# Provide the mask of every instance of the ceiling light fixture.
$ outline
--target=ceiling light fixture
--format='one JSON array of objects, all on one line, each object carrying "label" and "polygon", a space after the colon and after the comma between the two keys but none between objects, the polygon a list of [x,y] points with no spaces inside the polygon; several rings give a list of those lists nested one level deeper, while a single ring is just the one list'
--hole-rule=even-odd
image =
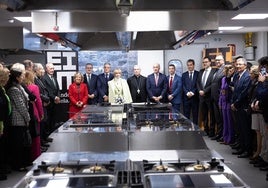
[{"label": "ceiling light fixture", "polygon": [[242,26],[226,26],[224,27],[218,27],[218,30],[224,31],[227,30],[238,30],[244,27]]},{"label": "ceiling light fixture", "polygon": [[116,0],[116,5],[120,14],[122,17],[126,17],[130,15],[129,14],[133,4],[133,0]]},{"label": "ceiling light fixture", "polygon": [[268,14],[238,14],[238,15],[232,18],[232,20],[236,20],[251,19],[266,19],[268,16]]},{"label": "ceiling light fixture", "polygon": [[137,31],[134,31],[132,34],[132,40],[136,40],[137,35]]},{"label": "ceiling light fixture", "polygon": [[32,17],[13,17],[16,19],[22,22],[32,22]]}]

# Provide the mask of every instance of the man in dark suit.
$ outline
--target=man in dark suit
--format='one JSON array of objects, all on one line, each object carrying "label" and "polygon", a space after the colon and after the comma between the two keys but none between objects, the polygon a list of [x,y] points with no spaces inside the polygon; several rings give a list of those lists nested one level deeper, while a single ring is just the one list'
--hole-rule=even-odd
[{"label": "man in dark suit", "polygon": [[[223,121],[222,114],[219,108],[219,99],[221,84],[222,79],[224,76],[224,69],[225,63],[224,58],[222,55],[218,55],[215,59],[215,62],[218,69],[216,73],[214,74],[213,79],[211,85],[211,99],[213,107],[213,109],[211,112],[211,125],[211,130],[212,134],[209,136],[213,136],[212,139],[213,140],[223,141],[222,137],[223,131]],[[217,132],[214,131],[218,130],[217,131]]]},{"label": "man in dark suit", "polygon": [[93,69],[93,65],[91,63],[87,63],[85,67],[86,73],[84,75],[84,83],[86,83],[88,88],[88,104],[97,104],[98,95],[97,86],[97,75],[96,75],[92,73]]},{"label": "man in dark suit", "polygon": [[191,112],[192,114],[192,119],[193,123],[197,125],[198,123],[198,116],[199,98],[199,94],[197,90],[197,80],[199,72],[194,69],[195,67],[195,62],[192,58],[187,61],[187,65],[188,71],[184,72],[182,75],[183,98],[183,111],[185,116],[189,119],[191,118]]},{"label": "man in dark suit", "polygon": [[136,65],[134,67],[134,75],[127,79],[127,80],[129,87],[131,95],[133,102],[137,103],[138,102],[147,102],[147,98],[146,81],[146,77],[145,77],[140,74],[141,72],[140,66]]},{"label": "man in dark suit", "polygon": [[60,93],[58,81],[54,75],[54,67],[53,63],[47,63],[46,66],[46,73],[42,79],[43,82],[48,91],[50,102],[48,106],[47,107],[47,121],[50,133],[54,131],[56,128],[55,126],[57,114],[56,105],[60,103]]},{"label": "man in dark suit", "polygon": [[105,63],[104,66],[104,73],[98,75],[97,83],[98,95],[98,102],[100,103],[104,102],[108,102],[108,81],[112,80],[114,77],[114,76],[111,72],[110,74],[111,67],[110,63]]},{"label": "man in dark suit", "polygon": [[239,158],[249,157],[251,153],[252,148],[251,147],[252,138],[251,131],[251,122],[250,117],[247,112],[246,110],[248,107],[248,90],[250,87],[251,82],[249,73],[247,69],[247,60],[242,57],[238,57],[236,61],[237,72],[235,74],[233,80],[234,85],[234,89],[231,101],[231,108],[234,112],[235,122],[237,123],[237,127],[239,132],[239,138],[240,148],[237,152],[233,152],[233,154],[237,154]]},{"label": "man in dark suit", "polygon": [[180,111],[180,106],[182,99],[182,84],[181,77],[176,74],[175,71],[175,65],[173,64],[169,64],[168,71],[169,69],[169,76],[167,76],[167,95],[168,103],[169,101],[172,105],[172,112],[177,113],[181,112]]},{"label": "man in dark suit", "polygon": [[165,102],[165,98],[167,91],[167,79],[165,75],[159,72],[160,70],[160,66],[158,63],[153,65],[153,72],[155,73],[150,74],[147,78],[146,86],[148,95],[150,101],[156,103]]},{"label": "man in dark suit", "polygon": [[202,122],[204,125],[204,131],[208,134],[206,135],[213,134],[210,129],[209,122],[209,111],[210,113],[212,109],[211,100],[211,82],[213,78],[213,76],[217,70],[217,69],[211,67],[211,59],[208,57],[204,57],[203,60],[203,66],[204,68],[200,70],[197,81],[197,87],[199,94],[199,126],[202,127]]}]

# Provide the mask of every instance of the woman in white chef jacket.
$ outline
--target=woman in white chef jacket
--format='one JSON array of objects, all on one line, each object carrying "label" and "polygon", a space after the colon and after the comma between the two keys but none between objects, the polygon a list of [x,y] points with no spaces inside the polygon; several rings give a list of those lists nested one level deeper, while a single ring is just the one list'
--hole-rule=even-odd
[{"label": "woman in white chef jacket", "polygon": [[115,69],[114,72],[114,78],[110,81],[108,82],[109,94],[109,102],[112,103],[120,104],[125,103],[132,103],[132,98],[130,92],[129,87],[126,80],[121,78],[122,71],[119,69]]}]

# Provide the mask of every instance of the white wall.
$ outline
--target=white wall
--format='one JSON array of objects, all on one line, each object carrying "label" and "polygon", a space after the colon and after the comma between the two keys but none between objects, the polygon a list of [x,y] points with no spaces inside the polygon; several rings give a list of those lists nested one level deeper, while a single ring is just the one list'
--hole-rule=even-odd
[{"label": "white wall", "polygon": [[253,36],[253,46],[256,46],[255,53],[255,59],[256,61],[262,57],[265,56],[267,56],[268,52],[268,47],[267,43],[268,38],[267,37],[268,33],[266,32],[257,32],[259,33],[254,33]]},{"label": "white wall", "polygon": [[[196,70],[200,70],[202,63],[202,50],[205,48],[212,48],[225,47],[229,44],[235,44],[236,48],[236,54],[244,54],[244,49],[245,45],[244,40],[244,36],[243,34],[223,35],[218,34],[216,35],[212,35],[199,39],[198,39],[192,44],[188,46],[184,46],[175,50],[166,50],[164,54],[165,55],[164,60],[165,58],[165,67],[167,71],[167,66],[168,62],[172,59],[179,59],[182,61],[183,67],[183,71],[187,71],[186,62],[189,59],[194,59],[196,63],[196,67],[195,65]],[[165,73],[167,73],[166,70]]]},{"label": "white wall", "polygon": [[163,56],[164,51],[160,50],[156,50],[154,51],[138,51],[138,63],[141,68],[141,74],[144,76],[146,76],[153,73],[153,66],[155,63],[159,63],[160,65],[160,72],[163,72],[164,58],[163,59],[164,55]]}]

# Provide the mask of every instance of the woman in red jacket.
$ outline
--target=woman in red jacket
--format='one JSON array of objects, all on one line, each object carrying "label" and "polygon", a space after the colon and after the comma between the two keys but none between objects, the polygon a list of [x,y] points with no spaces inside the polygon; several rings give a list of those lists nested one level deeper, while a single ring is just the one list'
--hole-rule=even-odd
[{"label": "woman in red jacket", "polygon": [[88,96],[88,91],[87,86],[84,82],[83,84],[83,76],[81,73],[77,72],[74,76],[74,81],[69,87],[69,97],[70,101],[69,112],[69,116],[70,118],[75,114],[83,109],[83,107],[87,104]]}]

